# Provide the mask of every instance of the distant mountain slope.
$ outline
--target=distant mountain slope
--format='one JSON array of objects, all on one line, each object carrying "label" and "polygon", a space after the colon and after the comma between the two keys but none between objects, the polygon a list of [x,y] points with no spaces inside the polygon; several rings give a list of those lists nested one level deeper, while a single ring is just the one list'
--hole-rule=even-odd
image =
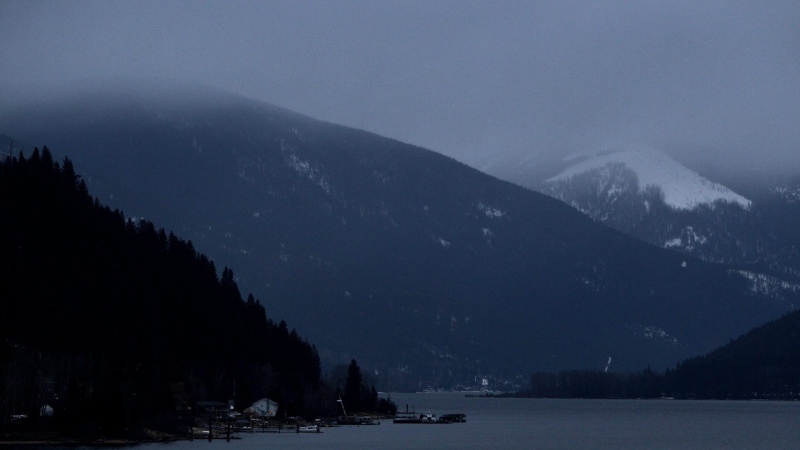
[{"label": "distant mountain slope", "polygon": [[738,272],[653,247],[601,226],[557,200],[496,179],[434,152],[361,131],[325,123],[270,105],[204,89],[142,86],[135,88],[94,88],[86,92],[5,105],[0,114],[0,131],[28,141],[46,143],[57,152],[85,161],[81,168],[93,191],[113,204],[179,231],[217,261],[235,268],[240,284],[264,300],[269,316],[285,318],[316,343],[323,359],[341,360],[354,355],[383,388],[458,384],[484,374],[507,378],[536,371],[600,366],[612,355],[618,368],[665,367],[683,358],[702,353],[752,327],[780,315],[797,303],[798,293],[781,285],[768,292],[753,290],[754,280]]},{"label": "distant mountain slope", "polygon": [[565,202],[597,221],[657,246],[678,251],[709,261],[739,264],[748,270],[765,271],[792,282],[800,281],[800,232],[795,225],[800,209],[800,205],[793,201],[797,183],[788,182],[759,185],[749,181],[739,187],[746,187],[752,198],[747,198],[720,184],[703,177],[660,152],[652,149],[627,149],[594,154],[578,154],[565,159],[558,165],[551,165],[548,176],[546,167],[540,167],[525,176],[520,169],[503,172],[521,184],[533,188]]}]

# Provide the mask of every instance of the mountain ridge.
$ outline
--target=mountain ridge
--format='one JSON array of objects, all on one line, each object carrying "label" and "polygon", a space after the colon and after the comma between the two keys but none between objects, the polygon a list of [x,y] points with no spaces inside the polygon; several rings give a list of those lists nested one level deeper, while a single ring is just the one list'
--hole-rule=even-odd
[{"label": "mountain ridge", "polygon": [[780,298],[750,291],[747,277],[720,267],[643,244],[617,231],[606,229],[555,199],[483,174],[446,156],[374,134],[322,122],[233,95],[222,101],[167,101],[168,109],[151,104],[93,104],[87,101],[51,109],[48,103],[0,112],[1,131],[31,142],[46,142],[53,151],[85,162],[85,177],[94,193],[131,213],[155,220],[193,240],[201,251],[235,269],[239,284],[262,299],[270,316],[287,319],[317,345],[322,359],[341,362],[357,356],[382,388],[452,386],[481,375],[507,379],[534,371],[602,365],[611,354],[621,367],[665,366],[708,349],[786,311],[795,301],[794,292]]}]

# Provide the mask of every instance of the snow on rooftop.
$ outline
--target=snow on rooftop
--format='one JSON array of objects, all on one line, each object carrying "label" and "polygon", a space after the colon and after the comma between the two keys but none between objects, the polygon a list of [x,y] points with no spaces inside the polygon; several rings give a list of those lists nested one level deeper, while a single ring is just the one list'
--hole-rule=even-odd
[{"label": "snow on rooftop", "polygon": [[[723,186],[707,179],[677,162],[668,156],[654,149],[637,149],[635,150],[624,150],[593,156],[576,164],[559,174],[547,180],[548,183],[566,180],[576,175],[614,163],[622,163],[636,173],[640,190],[644,190],[647,186],[654,185],[660,188],[664,195],[665,203],[677,209],[692,209],[701,204],[711,204],[718,200],[739,204],[746,209],[751,205],[751,201]],[[565,161],[578,160],[577,156],[565,158]]]}]

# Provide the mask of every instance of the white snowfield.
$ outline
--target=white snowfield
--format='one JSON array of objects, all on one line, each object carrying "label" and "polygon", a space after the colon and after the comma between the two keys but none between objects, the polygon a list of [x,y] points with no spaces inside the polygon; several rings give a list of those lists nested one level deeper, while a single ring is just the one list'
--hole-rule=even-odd
[{"label": "white snowfield", "polygon": [[[665,203],[674,208],[691,210],[702,204],[712,204],[717,201],[736,203],[745,208],[750,208],[751,201],[727,188],[703,177],[659,151],[651,149],[637,149],[635,150],[624,150],[593,156],[570,167],[561,173],[547,180],[546,183],[565,181],[576,175],[604,167],[609,164],[622,163],[637,174],[640,192],[652,184],[662,190]],[[568,157],[565,161],[576,158]]]}]

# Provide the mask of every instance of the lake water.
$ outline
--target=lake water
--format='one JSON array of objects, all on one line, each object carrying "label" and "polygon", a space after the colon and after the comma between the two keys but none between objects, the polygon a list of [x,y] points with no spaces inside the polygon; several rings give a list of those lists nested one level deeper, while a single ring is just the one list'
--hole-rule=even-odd
[{"label": "lake water", "polygon": [[322,434],[241,434],[242,439],[230,442],[198,440],[165,444],[150,444],[139,447],[146,450],[237,449],[403,449],[575,449],[707,449],[711,448],[742,449],[768,448],[773,449],[800,449],[800,402],[642,400],[565,400],[531,399],[468,398],[462,393],[434,393],[429,394],[391,394],[401,411],[407,404],[418,412],[467,414],[467,423],[440,425],[392,424],[390,419],[377,426],[349,426],[326,428]]}]

